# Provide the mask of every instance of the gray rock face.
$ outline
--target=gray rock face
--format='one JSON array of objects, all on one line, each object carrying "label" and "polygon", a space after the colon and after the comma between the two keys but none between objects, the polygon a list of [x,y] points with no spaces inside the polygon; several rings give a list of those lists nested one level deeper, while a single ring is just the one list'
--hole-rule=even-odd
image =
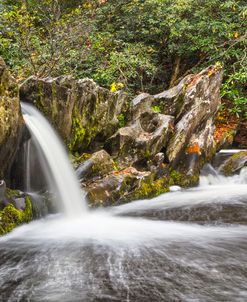
[{"label": "gray rock face", "polygon": [[174,167],[184,158],[184,154],[190,155],[193,154],[198,154],[198,163],[200,160],[204,161],[212,156],[214,152],[214,140],[213,136],[214,130],[214,120],[220,104],[220,96],[219,91],[222,80],[222,71],[216,67],[211,66],[192,78],[190,83],[188,84],[184,95],[183,104],[184,109],[180,111],[179,118],[175,126],[175,130],[174,135],[170,141],[167,150],[167,157]]},{"label": "gray rock face", "polygon": [[16,82],[12,77],[9,72],[2,58],[0,56],[0,177],[7,176],[8,170],[11,165],[17,149],[21,131],[23,126],[23,121],[20,109],[18,86]]},{"label": "gray rock face", "polygon": [[96,141],[102,141],[107,137],[111,136],[118,128],[118,116],[125,111],[128,105],[128,99],[127,95],[121,92],[113,93],[99,86],[92,80],[88,79],[76,80],[69,76],[39,79],[35,77],[31,77],[24,82],[20,88],[20,99],[33,104],[37,107],[48,117],[72,151],[84,150],[91,144]]},{"label": "gray rock face", "polygon": [[172,132],[174,119],[172,116],[165,115],[157,113],[149,109],[150,110],[144,110],[141,114],[138,110],[138,118],[134,119],[134,123],[126,127],[119,129],[116,134],[115,134],[106,141],[105,147],[108,152],[117,159],[120,164],[125,165],[131,165],[136,162],[144,159],[148,159],[158,153],[161,149],[166,147]]}]

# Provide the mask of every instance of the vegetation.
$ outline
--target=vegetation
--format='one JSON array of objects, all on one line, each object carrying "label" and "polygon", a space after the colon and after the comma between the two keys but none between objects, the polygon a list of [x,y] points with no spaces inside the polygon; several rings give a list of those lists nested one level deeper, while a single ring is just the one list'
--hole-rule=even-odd
[{"label": "vegetation", "polygon": [[246,118],[247,94],[246,90],[247,68],[247,6],[245,0],[120,0],[74,0],[70,1],[60,0],[3,0],[0,8],[1,12],[0,27],[0,54],[4,58],[20,81],[33,74],[43,77],[48,75],[55,76],[63,74],[71,74],[78,78],[89,77],[114,91],[124,89],[132,93],[143,91],[154,93],[174,85],[178,82],[180,78],[191,72],[197,71],[203,67],[215,63],[224,65],[225,73],[224,84],[222,88],[222,96],[231,102],[229,110],[241,118]]},{"label": "vegetation", "polygon": [[13,204],[9,204],[1,211],[0,212],[0,236],[4,235],[12,230],[19,225],[29,222],[32,220],[32,204],[29,197],[25,197],[26,207],[24,211],[18,210],[15,208]]}]

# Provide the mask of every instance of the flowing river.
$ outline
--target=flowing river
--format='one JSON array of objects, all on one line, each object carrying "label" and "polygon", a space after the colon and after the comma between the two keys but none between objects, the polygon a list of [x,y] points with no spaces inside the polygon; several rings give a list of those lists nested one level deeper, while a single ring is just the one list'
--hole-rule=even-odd
[{"label": "flowing river", "polygon": [[[79,214],[73,216],[68,208],[69,215],[58,214],[49,216],[18,228],[0,239],[0,301],[68,302],[91,301],[135,301],[139,302],[162,301],[172,302],[177,301],[230,301],[247,301],[247,169],[243,168],[240,175],[227,178],[214,173],[202,176],[200,185],[192,189],[165,194],[153,199],[136,201],[120,206],[88,211],[81,198],[82,205]],[[70,202],[69,197],[62,208],[66,209]],[[78,199],[78,191],[74,186],[75,195]],[[42,158],[47,161],[46,151]],[[49,168],[52,172],[57,167]],[[60,187],[59,180],[56,186]],[[40,136],[39,141],[44,139]]]}]

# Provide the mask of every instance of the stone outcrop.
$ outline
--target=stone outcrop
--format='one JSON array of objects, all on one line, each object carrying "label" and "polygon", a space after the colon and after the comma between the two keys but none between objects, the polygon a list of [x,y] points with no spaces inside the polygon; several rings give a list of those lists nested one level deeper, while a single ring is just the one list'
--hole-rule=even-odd
[{"label": "stone outcrop", "polygon": [[92,80],[88,79],[76,80],[69,76],[55,78],[46,78],[40,79],[35,77],[31,77],[24,82],[20,88],[20,97],[22,101],[28,102],[33,104],[44,113],[51,122],[68,145],[71,151],[81,151],[87,149],[90,145],[94,147],[115,133],[119,126],[118,116],[126,111],[128,103],[128,96],[121,92],[113,93],[106,89],[99,86]]},{"label": "stone outcrop", "polygon": [[[106,204],[112,203],[117,200],[119,202],[158,195],[169,190],[170,186],[188,187],[198,184],[201,167],[212,158],[216,151],[216,144],[214,138],[215,120],[220,103],[219,91],[222,79],[222,71],[220,67],[212,66],[195,75],[190,75],[185,78],[175,87],[154,96],[144,93],[134,98],[130,105],[127,125],[117,130],[117,132],[107,139],[104,147],[117,163],[120,170],[109,175],[103,176],[96,181],[84,182],[84,186],[88,191],[88,195],[91,202]],[[131,166],[137,168],[134,173]],[[127,179],[128,186],[125,185]]]},{"label": "stone outcrop", "polygon": [[[68,76],[56,78],[39,79],[34,77],[27,79],[20,87],[21,100],[34,104],[48,117],[74,154],[79,154],[77,160],[80,164],[77,168],[77,175],[83,186],[87,191],[89,200],[95,204],[110,204],[139,198],[155,196],[169,190],[170,186],[188,187],[198,183],[200,169],[206,161],[210,161],[216,150],[216,145],[214,137],[215,125],[215,119],[220,103],[219,91],[222,79],[222,69],[217,66],[211,66],[196,75],[188,75],[176,86],[157,95],[152,95],[145,93],[140,94],[131,101],[127,95],[122,92],[113,93],[97,85],[90,79],[76,80]],[[91,154],[80,156],[84,151]]]},{"label": "stone outcrop", "polygon": [[198,157],[195,161],[199,164],[194,163],[193,166],[188,167],[192,174],[194,169],[198,168],[200,161],[204,162],[212,157],[214,150],[214,122],[220,103],[220,97],[219,92],[222,80],[222,71],[217,68],[218,67],[211,66],[195,76],[192,76],[188,84],[188,81],[184,90],[184,95],[181,109],[178,116],[176,117],[177,121],[175,128],[174,135],[169,143],[167,150],[167,156],[170,163],[175,167],[180,165],[181,161],[190,161],[191,156],[193,158]]},{"label": "stone outcrop", "polygon": [[20,109],[18,86],[16,82],[9,72],[3,59],[0,56],[0,177],[8,177],[8,173],[18,147],[18,142],[20,139],[23,126],[23,121]]}]

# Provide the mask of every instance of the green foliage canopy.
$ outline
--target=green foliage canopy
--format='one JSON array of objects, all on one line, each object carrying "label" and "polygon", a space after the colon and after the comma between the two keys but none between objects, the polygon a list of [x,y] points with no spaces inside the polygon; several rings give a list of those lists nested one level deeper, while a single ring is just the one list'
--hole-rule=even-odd
[{"label": "green foliage canopy", "polygon": [[217,63],[224,65],[225,73],[225,78],[222,90],[222,96],[232,101],[232,112],[242,117],[246,114],[247,100],[246,92],[247,66],[247,5],[245,0],[112,0],[84,1],[46,0],[42,1],[32,0],[19,1],[11,0],[6,0],[0,8],[2,12],[0,22],[0,53],[5,59],[19,78],[23,79],[32,74],[40,76],[56,76],[66,73],[72,74],[76,77],[91,77],[104,86],[109,87],[114,83],[121,83],[124,88],[130,92],[146,91],[154,93],[177,83],[180,78],[191,72],[195,72],[208,65]]}]

